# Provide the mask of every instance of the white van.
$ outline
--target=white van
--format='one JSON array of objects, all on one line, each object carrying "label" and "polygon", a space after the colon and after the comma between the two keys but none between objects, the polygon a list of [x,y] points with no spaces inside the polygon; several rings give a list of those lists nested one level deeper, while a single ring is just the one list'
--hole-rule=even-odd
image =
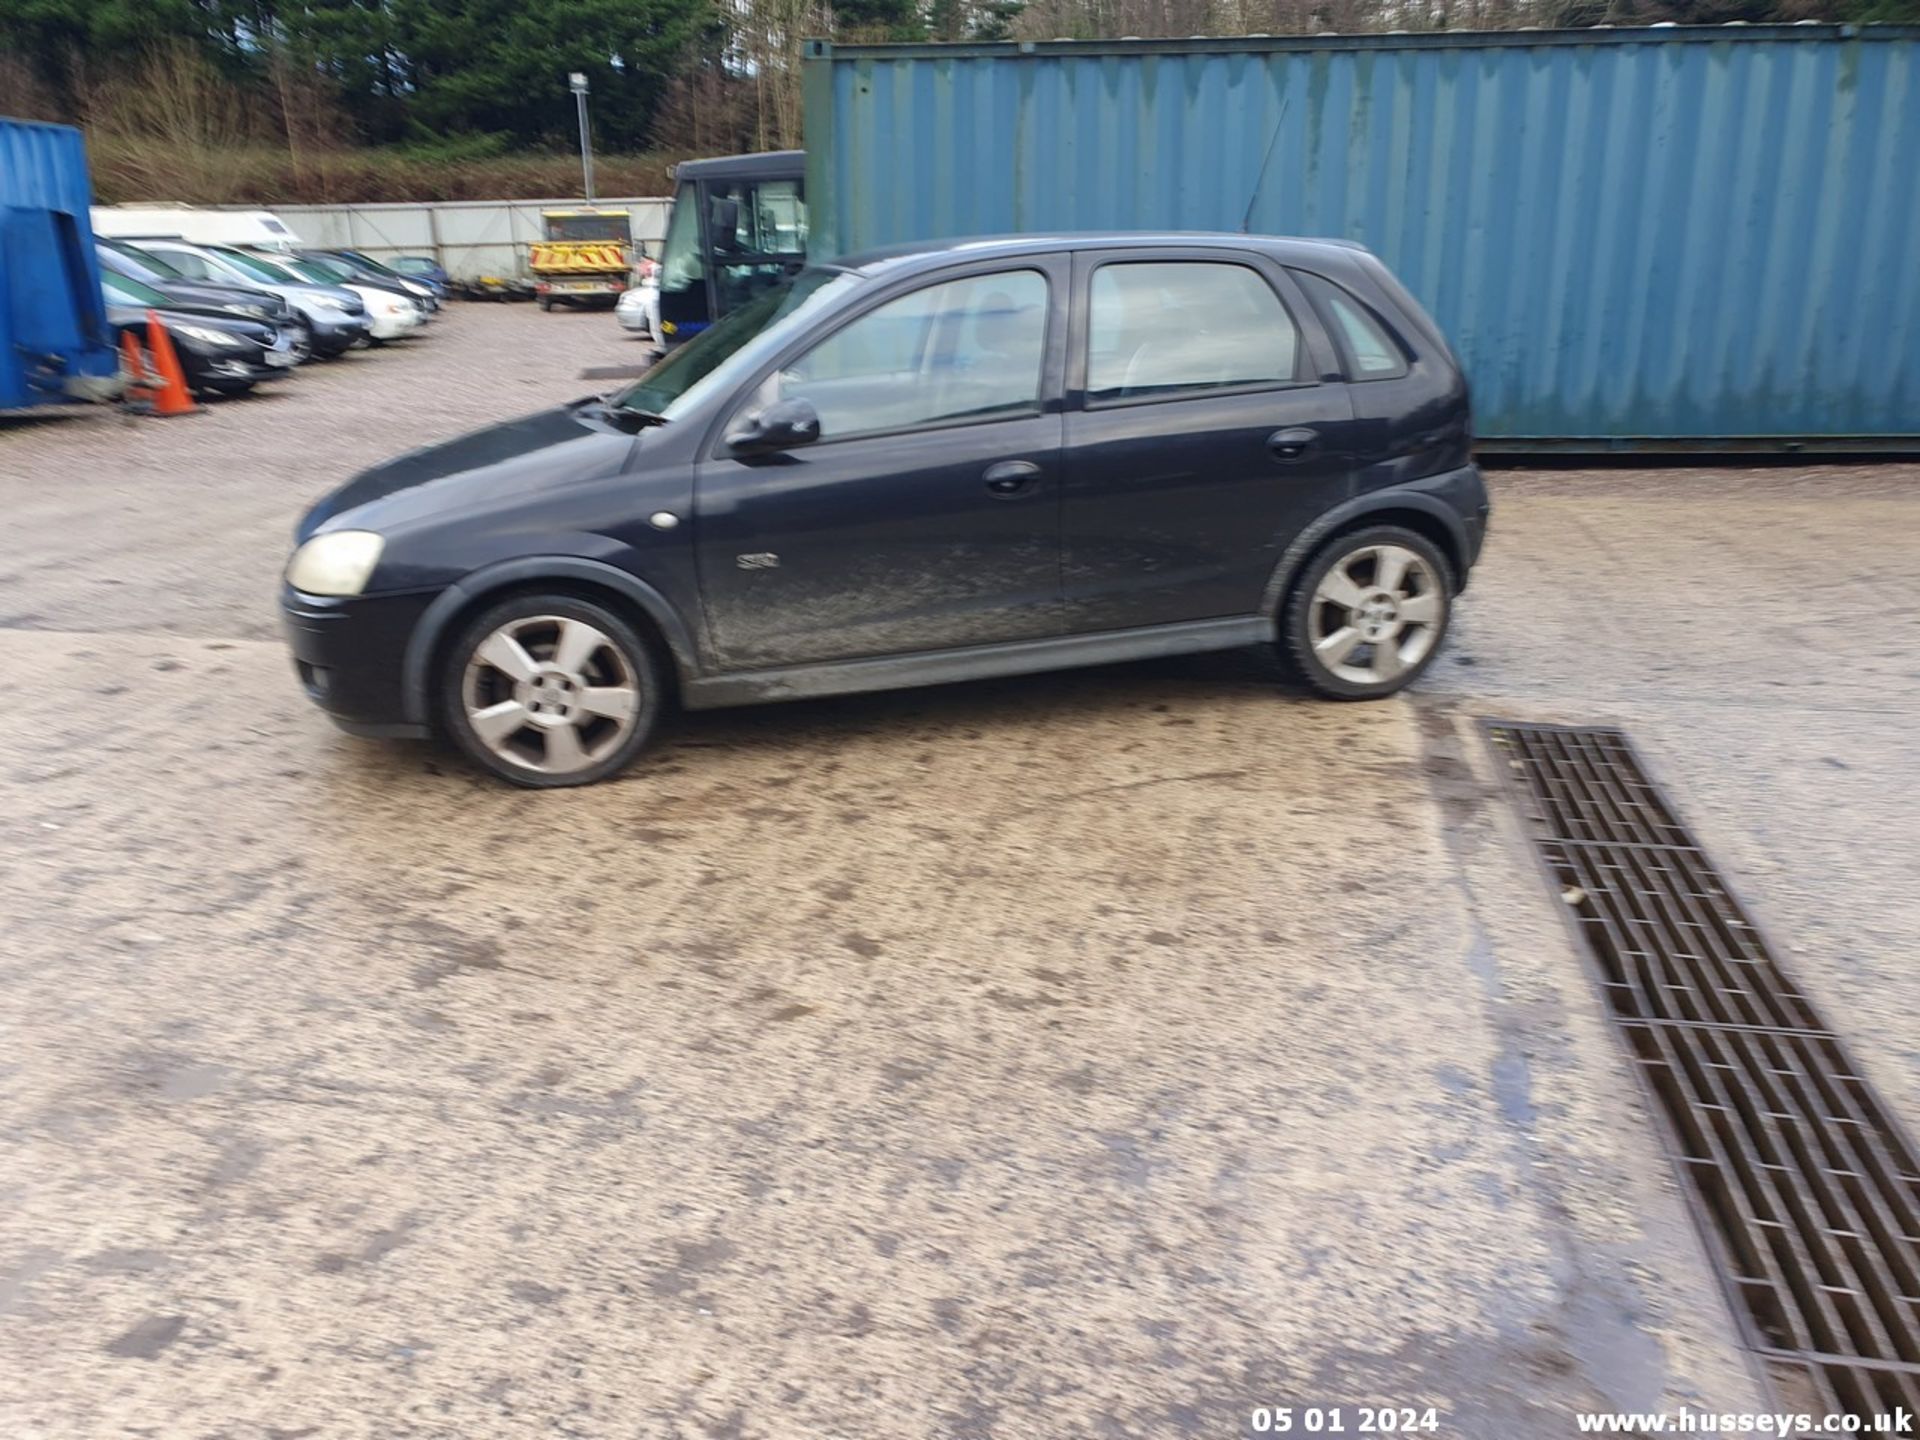
[{"label": "white van", "polygon": [[98,236],[131,240],[175,236],[191,243],[270,248],[292,248],[305,243],[270,210],[222,210],[180,205],[120,205],[91,207],[92,230]]}]

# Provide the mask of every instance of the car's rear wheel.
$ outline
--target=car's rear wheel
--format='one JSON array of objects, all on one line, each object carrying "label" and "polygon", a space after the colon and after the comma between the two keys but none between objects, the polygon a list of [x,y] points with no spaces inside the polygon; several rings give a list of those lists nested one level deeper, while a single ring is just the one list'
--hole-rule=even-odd
[{"label": "car's rear wheel", "polygon": [[440,673],[439,698],[444,729],[467,756],[484,769],[517,785],[540,788],[588,784],[616,773],[633,760],[651,739],[660,711],[662,688],[658,664],[646,642],[623,617],[602,605],[573,596],[523,593],[489,608],[465,625],[448,650]]},{"label": "car's rear wheel", "polygon": [[1363,700],[1388,696],[1407,686],[1427,668],[1442,645],[1450,618],[1452,583],[1450,566],[1437,548],[1418,532],[1383,524],[1333,538],[1308,564],[1290,594],[1281,623],[1281,643],[1294,666],[1316,691],[1333,698]]}]

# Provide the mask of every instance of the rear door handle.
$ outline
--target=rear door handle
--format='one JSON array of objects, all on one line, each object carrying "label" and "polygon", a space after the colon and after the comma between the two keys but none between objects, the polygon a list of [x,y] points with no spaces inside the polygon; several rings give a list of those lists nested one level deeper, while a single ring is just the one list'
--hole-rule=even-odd
[{"label": "rear door handle", "polygon": [[1277,431],[1269,436],[1266,443],[1270,451],[1278,460],[1289,461],[1301,458],[1318,442],[1318,431],[1303,427],[1292,427]]},{"label": "rear door handle", "polygon": [[983,477],[988,491],[998,497],[1010,497],[1019,495],[1031,487],[1042,474],[1040,466],[1028,461],[1002,461],[986,469]]}]

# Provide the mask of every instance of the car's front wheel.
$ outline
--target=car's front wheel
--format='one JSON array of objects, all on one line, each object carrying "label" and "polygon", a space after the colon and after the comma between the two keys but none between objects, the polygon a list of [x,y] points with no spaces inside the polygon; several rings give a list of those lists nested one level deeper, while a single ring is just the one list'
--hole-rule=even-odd
[{"label": "car's front wheel", "polygon": [[662,690],[659,666],[646,642],[622,616],[591,600],[556,594],[521,594],[488,608],[463,627],[446,653],[438,680],[443,727],[463,752],[479,766],[512,783],[538,788],[587,784],[617,773],[634,759],[651,738],[660,713]]},{"label": "car's front wheel", "polygon": [[1423,536],[1401,527],[1382,524],[1335,537],[1309,562],[1290,595],[1281,622],[1281,642],[1288,657],[1313,688],[1328,697],[1359,700],[1385,697],[1407,686],[1426,669],[1440,648],[1449,623],[1452,586],[1450,566],[1438,549]]}]

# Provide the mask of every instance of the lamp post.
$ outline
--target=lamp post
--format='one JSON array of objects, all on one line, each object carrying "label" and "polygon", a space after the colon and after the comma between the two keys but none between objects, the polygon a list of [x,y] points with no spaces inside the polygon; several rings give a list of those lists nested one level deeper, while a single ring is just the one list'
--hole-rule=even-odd
[{"label": "lamp post", "polygon": [[576,99],[577,107],[585,200],[591,202],[595,199],[591,145],[587,111],[588,78],[584,72],[570,72],[569,77],[570,88]]}]

